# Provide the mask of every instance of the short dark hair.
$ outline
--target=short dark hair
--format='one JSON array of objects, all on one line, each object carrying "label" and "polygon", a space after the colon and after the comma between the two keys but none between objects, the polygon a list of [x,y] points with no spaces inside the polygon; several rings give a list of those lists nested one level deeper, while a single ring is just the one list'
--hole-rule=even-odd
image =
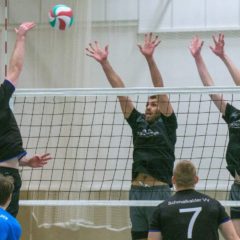
[{"label": "short dark hair", "polygon": [[196,171],[196,169],[194,165],[191,161],[187,160],[180,160],[175,167],[173,173],[174,178],[175,176],[176,185],[179,187],[194,187],[195,183]]},{"label": "short dark hair", "polygon": [[154,99],[158,99],[159,97],[159,95],[152,95],[147,98]]},{"label": "short dark hair", "polygon": [[14,181],[12,177],[10,176],[5,176],[1,174],[0,175],[0,204],[1,206],[5,205],[8,200],[14,189]]}]

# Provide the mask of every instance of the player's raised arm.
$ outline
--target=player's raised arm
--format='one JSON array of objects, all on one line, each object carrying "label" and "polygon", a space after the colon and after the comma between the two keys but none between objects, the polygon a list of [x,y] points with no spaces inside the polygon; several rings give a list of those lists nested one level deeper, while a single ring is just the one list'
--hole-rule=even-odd
[{"label": "player's raised arm", "polygon": [[[145,34],[143,44],[138,44],[141,53],[142,53],[146,60],[148,64],[151,76],[152,82],[154,87],[164,87],[164,84],[162,76],[158,68],[153,55],[156,48],[159,45],[160,41],[157,35],[155,36],[151,33],[147,34]],[[159,95],[159,107],[160,111],[162,114],[167,116],[172,114],[173,110],[173,109],[169,100],[168,96],[165,94],[161,95]]]},{"label": "player's raised arm", "polygon": [[[197,36],[195,36],[192,40],[190,45],[189,48],[191,53],[195,60],[196,65],[198,70],[199,75],[204,86],[214,86],[214,83],[212,78],[208,71],[204,61],[201,54],[201,50],[204,42]],[[223,96],[219,94],[211,94],[210,96],[214,103],[222,114],[225,115],[226,105],[227,104],[223,98]]]},{"label": "player's raised arm", "polygon": [[7,71],[7,74],[6,79],[10,81],[15,87],[18,79],[22,70],[23,65],[24,61],[25,49],[25,43],[26,35],[28,31],[35,27],[35,23],[31,22],[24,22],[26,23],[22,23],[19,27],[15,29],[16,35],[16,40],[14,49],[10,60],[9,67]]},{"label": "player's raised arm", "polygon": [[217,36],[219,37],[213,36],[214,46],[210,46],[210,48],[214,54],[216,54],[223,62],[226,66],[234,81],[236,85],[240,85],[240,71],[232,61],[226,53],[224,47],[225,46],[224,35],[225,34],[221,33]]},{"label": "player's raised arm", "polygon": [[[86,48],[87,56],[94,58],[96,61],[100,63],[105,74],[110,84],[113,88],[124,88],[125,86],[122,80],[119,75],[115,72],[110,63],[108,60],[108,56],[109,52],[108,49],[108,45],[101,49],[97,41],[93,42],[95,43],[90,43],[88,48]],[[126,119],[130,116],[131,113],[134,108],[134,106],[131,100],[128,96],[118,96],[123,114]]]}]

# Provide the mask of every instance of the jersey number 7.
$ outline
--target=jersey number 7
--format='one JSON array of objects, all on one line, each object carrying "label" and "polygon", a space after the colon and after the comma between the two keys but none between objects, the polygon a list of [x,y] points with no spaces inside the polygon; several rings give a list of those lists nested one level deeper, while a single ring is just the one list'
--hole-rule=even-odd
[{"label": "jersey number 7", "polygon": [[191,218],[188,226],[187,239],[192,239],[192,233],[194,225],[195,222],[202,209],[202,207],[197,207],[195,208],[185,208],[179,209],[179,212],[182,213],[187,213],[192,212],[193,214]]}]

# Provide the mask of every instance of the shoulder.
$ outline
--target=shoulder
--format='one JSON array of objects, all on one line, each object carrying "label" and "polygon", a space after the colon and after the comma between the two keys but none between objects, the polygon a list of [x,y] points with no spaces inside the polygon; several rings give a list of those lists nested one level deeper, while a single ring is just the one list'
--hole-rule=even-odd
[{"label": "shoulder", "polygon": [[1,87],[9,88],[10,89],[15,90],[15,87],[12,83],[12,82],[6,79],[5,79],[2,84]]},{"label": "shoulder", "polygon": [[224,209],[224,208],[219,201],[205,194],[201,193],[198,192],[199,197],[201,197],[201,201],[204,206],[208,206],[208,208],[210,208],[215,211],[217,210],[218,211]]},{"label": "shoulder", "polygon": [[5,79],[3,83],[2,83],[0,87],[0,91],[1,97],[5,96],[5,95],[7,96],[12,95],[12,94],[15,90],[15,86],[9,81]]},{"label": "shoulder", "polygon": [[6,222],[6,223],[9,222],[18,222],[16,218],[14,217],[9,213],[5,210],[1,208],[0,209],[0,221],[1,223]]},{"label": "shoulder", "polygon": [[222,117],[226,120],[230,120],[230,118],[239,117],[240,115],[240,110],[236,108],[232,105],[228,103],[227,102],[225,113],[226,114]]},{"label": "shoulder", "polygon": [[164,122],[177,125],[177,118],[174,112],[171,113],[171,114],[167,116],[163,114],[160,115],[160,117]]},{"label": "shoulder", "polygon": [[0,229],[8,229],[9,227],[9,221],[11,221],[11,217],[8,212],[2,209],[0,209]]},{"label": "shoulder", "polygon": [[208,201],[212,201],[216,202],[218,201],[213,198],[209,196],[208,195],[195,190],[194,190],[192,194],[199,197],[200,199],[200,196],[203,200],[204,202],[204,200]]},{"label": "shoulder", "polygon": [[134,107],[129,117],[130,118],[135,116],[136,117],[142,116],[143,118],[144,114],[141,113],[135,108]]},{"label": "shoulder", "polygon": [[177,194],[175,194],[169,197],[169,198],[165,200],[161,203],[158,205],[158,209],[162,209],[162,210],[166,209],[166,207],[171,205],[177,198]]},{"label": "shoulder", "polygon": [[128,123],[131,123],[144,120],[144,114],[140,113],[136,108],[134,108],[128,118],[126,119]]},{"label": "shoulder", "polygon": [[16,218],[15,218],[5,210],[1,209],[0,214],[0,232],[6,231],[4,232],[13,232],[14,230],[14,233],[17,237],[17,235],[21,235],[21,226],[19,222],[18,222]]}]

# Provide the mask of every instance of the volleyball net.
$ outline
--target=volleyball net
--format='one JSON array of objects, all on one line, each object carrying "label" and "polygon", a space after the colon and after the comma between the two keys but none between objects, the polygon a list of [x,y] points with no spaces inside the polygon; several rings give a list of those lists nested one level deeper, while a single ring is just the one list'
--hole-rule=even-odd
[{"label": "volleyball net", "polygon": [[[13,110],[21,130],[24,144],[29,154],[48,152],[54,157],[44,168],[37,169],[25,168],[21,169],[22,183],[22,192],[21,205],[35,206],[33,212],[40,226],[54,224],[63,225],[85,225],[94,227],[103,226],[115,229],[122,229],[129,225],[128,211],[126,207],[138,205],[148,206],[157,205],[157,202],[136,202],[128,201],[128,193],[131,183],[132,159],[133,146],[131,129],[124,118],[118,100],[117,95],[125,95],[131,98],[140,112],[144,112],[148,95],[168,94],[178,120],[177,139],[175,155],[176,162],[182,159],[192,160],[197,168],[200,179],[197,189],[219,200],[223,200],[227,206],[239,203],[226,201],[233,180],[226,168],[225,153],[228,140],[228,128],[221,115],[209,97],[210,93],[223,93],[226,100],[238,108],[240,88],[202,87],[199,88],[162,88],[100,89],[61,89],[17,90],[12,103]],[[99,223],[104,219],[108,219],[108,223]],[[120,206],[125,206],[125,215]],[[117,213],[118,219],[114,218]]]}]

